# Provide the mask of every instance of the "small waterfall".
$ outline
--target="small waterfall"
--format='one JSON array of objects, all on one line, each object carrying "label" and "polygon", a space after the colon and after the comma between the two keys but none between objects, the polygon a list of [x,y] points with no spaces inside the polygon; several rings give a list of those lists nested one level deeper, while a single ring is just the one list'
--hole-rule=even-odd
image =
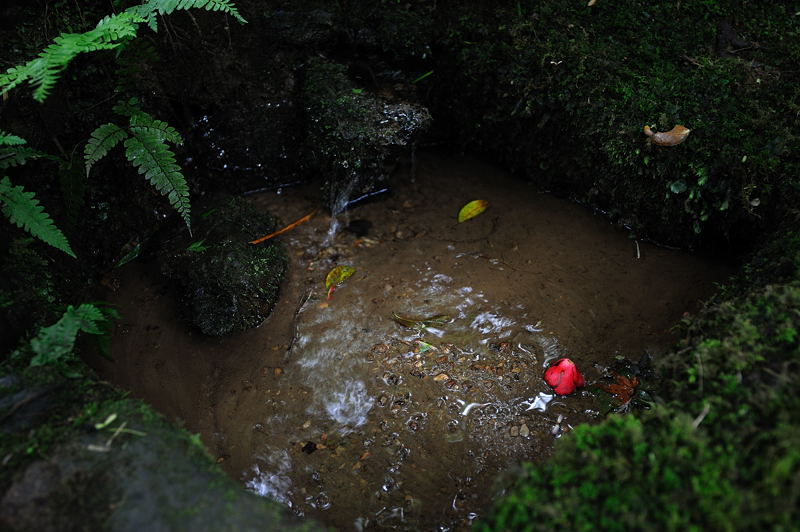
[{"label": "small waterfall", "polygon": [[342,180],[334,181],[332,180],[329,187],[329,197],[328,204],[331,210],[331,222],[324,241],[324,246],[328,246],[332,245],[336,235],[342,224],[340,220],[340,215],[346,212],[352,193],[358,181],[358,176],[352,171],[350,175],[342,184]]}]

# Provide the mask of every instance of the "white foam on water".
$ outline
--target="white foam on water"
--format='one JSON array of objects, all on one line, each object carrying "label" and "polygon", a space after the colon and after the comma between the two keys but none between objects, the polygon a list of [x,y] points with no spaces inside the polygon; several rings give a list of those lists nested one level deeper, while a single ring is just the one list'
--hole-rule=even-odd
[{"label": "white foam on water", "polygon": [[358,380],[346,380],[344,384],[343,390],[329,390],[316,397],[316,401],[324,403],[325,410],[329,417],[342,426],[339,431],[346,432],[362,425],[366,422],[368,414],[374,403],[374,398],[369,397],[365,384]]},{"label": "white foam on water", "polygon": [[504,333],[499,336],[507,336],[510,332],[508,328],[512,327],[515,323],[512,319],[498,315],[492,312],[482,312],[476,316],[470,324],[470,328],[477,329],[481,334],[498,333]]},{"label": "white foam on water", "polygon": [[292,468],[291,460],[286,449],[280,449],[258,458],[266,463],[264,470],[256,463],[252,468],[254,476],[244,484],[247,489],[260,496],[272,499],[291,507],[291,481],[288,475]]}]

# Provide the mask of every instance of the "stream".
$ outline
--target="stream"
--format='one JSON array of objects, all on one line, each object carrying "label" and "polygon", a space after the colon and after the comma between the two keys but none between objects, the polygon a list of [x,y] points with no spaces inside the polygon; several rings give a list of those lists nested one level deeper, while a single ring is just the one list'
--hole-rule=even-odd
[{"label": "stream", "polygon": [[[670,330],[685,312],[692,312],[730,272],[725,265],[638,241],[580,206],[536,191],[532,186],[472,157],[420,154],[415,167],[396,170],[391,195],[352,207],[334,219],[321,213],[281,237],[291,261],[279,302],[269,319],[256,329],[226,339],[208,338],[177,320],[173,288],[148,264],[131,263],[119,271],[119,288],[106,296],[122,313],[112,341],[113,360],[91,359],[100,376],[127,389],[202,438],[223,469],[249,489],[340,530],[462,530],[486,511],[505,473],[524,460],[546,461],[555,440],[577,424],[599,420],[604,410],[592,388],[618,356],[637,361],[645,352],[656,358],[676,341]],[[318,208],[318,188],[299,187],[249,196],[254,205],[290,222]],[[586,377],[587,386],[568,396],[555,396],[541,377],[549,362],[568,355]],[[328,297],[324,277],[336,265],[350,265],[356,271]],[[476,198],[488,201],[488,210],[460,224],[456,222],[460,207]],[[423,329],[401,326],[393,314],[408,317],[446,316]]]}]

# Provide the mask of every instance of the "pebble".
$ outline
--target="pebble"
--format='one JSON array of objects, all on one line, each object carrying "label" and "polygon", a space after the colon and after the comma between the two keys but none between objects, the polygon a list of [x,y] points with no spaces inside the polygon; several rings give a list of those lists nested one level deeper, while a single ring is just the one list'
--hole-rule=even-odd
[{"label": "pebble", "polygon": [[520,435],[520,431],[519,427],[515,426],[512,426],[510,429],[510,434],[512,437],[516,437]]},{"label": "pebble", "polygon": [[528,437],[530,435],[530,431],[527,425],[525,424],[524,424],[520,426],[519,432],[520,436],[524,437]]},{"label": "pebble", "polygon": [[441,382],[450,379],[449,375],[445,373],[441,373],[432,378],[436,382]]}]

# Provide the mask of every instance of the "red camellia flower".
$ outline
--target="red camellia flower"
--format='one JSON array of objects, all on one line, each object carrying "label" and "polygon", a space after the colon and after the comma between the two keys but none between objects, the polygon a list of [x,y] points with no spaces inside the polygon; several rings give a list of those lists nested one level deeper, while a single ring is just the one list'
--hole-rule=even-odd
[{"label": "red camellia flower", "polygon": [[557,394],[562,395],[566,395],[571,393],[578,387],[583,387],[585,384],[585,379],[577,369],[574,363],[568,358],[561,358],[554,365],[547,369],[544,375],[544,379],[548,385],[552,387]]}]

